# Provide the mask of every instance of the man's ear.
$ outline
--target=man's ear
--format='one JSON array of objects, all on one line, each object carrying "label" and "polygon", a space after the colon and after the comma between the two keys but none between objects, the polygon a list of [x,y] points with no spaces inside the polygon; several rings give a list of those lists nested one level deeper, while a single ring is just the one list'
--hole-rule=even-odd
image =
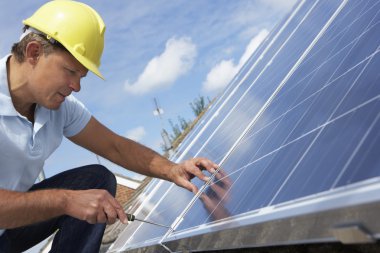
[{"label": "man's ear", "polygon": [[39,58],[42,56],[43,52],[42,46],[39,42],[35,41],[32,41],[27,44],[25,52],[25,60],[31,64],[34,65],[38,62]]}]

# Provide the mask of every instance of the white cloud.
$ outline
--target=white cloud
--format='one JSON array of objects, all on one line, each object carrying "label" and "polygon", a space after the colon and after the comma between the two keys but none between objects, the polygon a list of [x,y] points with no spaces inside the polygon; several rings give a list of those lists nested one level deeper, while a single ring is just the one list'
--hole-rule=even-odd
[{"label": "white cloud", "polygon": [[127,132],[125,136],[128,138],[133,140],[137,142],[140,142],[146,134],[144,127],[140,126],[141,127],[137,127],[128,131]]},{"label": "white cloud", "polygon": [[266,38],[269,33],[270,32],[266,29],[262,29],[256,36],[252,38],[245,50],[244,54],[242,56],[239,61],[239,67],[240,69],[249,58],[253,53],[259,46],[264,39]]},{"label": "white cloud", "polygon": [[238,70],[237,66],[234,64],[232,60],[223,60],[219,63],[213,68],[211,70],[207,75],[206,80],[203,84],[202,88],[205,92],[209,92],[218,91],[224,88],[228,83],[234,76]]},{"label": "white cloud", "polygon": [[227,60],[223,60],[213,67],[207,75],[206,79],[203,83],[203,88],[202,86],[203,91],[208,92],[217,92],[221,90],[229,83],[239,70],[253,53],[269,33],[267,29],[262,29],[256,36],[252,38],[250,42],[246,48],[245,51],[241,57],[238,64],[234,64],[233,59]]},{"label": "white cloud", "polygon": [[162,54],[151,59],[135,83],[130,84],[128,80],[125,83],[124,90],[133,94],[142,94],[150,92],[150,91],[171,86],[181,76],[187,73],[193,65],[197,52],[196,45],[192,43],[191,39],[187,37],[183,37],[178,39],[174,38],[169,39],[166,44],[165,50]]}]

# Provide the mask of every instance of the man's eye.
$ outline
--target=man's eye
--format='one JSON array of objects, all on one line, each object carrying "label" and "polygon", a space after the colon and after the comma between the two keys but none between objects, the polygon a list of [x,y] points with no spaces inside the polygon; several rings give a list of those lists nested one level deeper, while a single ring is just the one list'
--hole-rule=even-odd
[{"label": "man's eye", "polygon": [[75,75],[76,73],[77,72],[68,68],[64,68],[70,73],[68,74]]}]

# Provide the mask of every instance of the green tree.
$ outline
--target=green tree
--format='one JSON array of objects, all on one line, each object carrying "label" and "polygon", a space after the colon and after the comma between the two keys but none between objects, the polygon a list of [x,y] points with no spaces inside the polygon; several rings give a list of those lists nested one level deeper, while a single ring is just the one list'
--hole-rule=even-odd
[{"label": "green tree", "polygon": [[170,135],[170,139],[173,141],[177,139],[190,125],[191,123],[191,121],[187,121],[187,120],[180,116],[178,116],[177,119],[178,119],[178,123],[174,123],[171,119],[168,120],[170,125],[172,129],[172,134]]},{"label": "green tree", "polygon": [[210,100],[208,97],[208,101],[206,105],[206,100],[204,96],[200,96],[199,94],[198,98],[196,98],[192,101],[194,102],[190,102],[190,107],[191,105],[192,110],[196,117],[200,115],[207,107],[207,106],[210,102]]},{"label": "green tree", "polygon": [[184,117],[178,116],[178,120],[181,128],[181,132],[185,131],[189,126],[191,123],[191,121],[188,121],[183,118]]},{"label": "green tree", "polygon": [[[172,144],[175,149],[178,145],[178,144],[182,142],[185,137],[191,129],[196,123],[200,117],[200,115],[206,111],[208,106],[211,102],[209,98],[207,96],[207,103],[206,105],[206,100],[204,96],[198,96],[200,97],[194,99],[190,104],[194,114],[196,115],[196,119],[194,121],[190,120],[186,120],[186,119],[180,116],[177,116],[177,122],[173,122],[172,118],[168,120],[171,127],[171,133],[169,134],[169,138],[172,143]],[[161,148],[165,153],[167,151],[163,145]]]},{"label": "green tree", "polygon": [[172,141],[176,140],[181,134],[182,132],[180,126],[179,127],[178,123],[172,123],[174,122],[170,119],[168,120],[170,125],[172,129],[172,134],[170,134],[170,137]]}]

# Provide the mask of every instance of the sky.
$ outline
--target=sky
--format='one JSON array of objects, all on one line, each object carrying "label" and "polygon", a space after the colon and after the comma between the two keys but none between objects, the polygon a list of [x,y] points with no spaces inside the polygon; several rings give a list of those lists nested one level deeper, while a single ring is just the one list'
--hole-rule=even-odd
[{"label": "sky", "polygon": [[[84,2],[93,7],[102,17],[106,25],[105,44],[100,70],[105,78],[105,82],[91,73],[81,81],[82,90],[74,95],[81,100],[96,118],[118,134],[135,140],[161,153],[162,139],[160,133],[162,127],[171,133],[169,118],[176,124],[178,116],[192,121],[195,116],[189,104],[201,95],[212,99],[218,96],[259,44],[292,7],[296,0],[170,0],[110,0],[106,1],[96,0]],[[19,39],[22,27],[22,20],[27,18],[45,2],[41,0],[25,1],[10,1],[0,0],[0,29],[2,33],[0,40],[1,58],[10,52],[11,45]],[[47,177],[51,176],[64,170],[92,163],[98,163],[97,156],[65,140],[62,144],[46,162],[44,170]],[[139,177],[101,158],[100,162],[116,173],[132,177]],[[155,108],[154,97],[164,112],[162,121],[152,113]]]}]

